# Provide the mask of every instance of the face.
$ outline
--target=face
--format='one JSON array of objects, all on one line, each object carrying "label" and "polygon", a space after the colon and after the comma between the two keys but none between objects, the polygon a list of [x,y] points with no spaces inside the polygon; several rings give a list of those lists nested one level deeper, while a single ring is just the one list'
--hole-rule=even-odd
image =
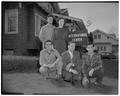
[{"label": "face", "polygon": [[64,19],[60,19],[59,22],[59,26],[63,26],[64,24]]},{"label": "face", "polygon": [[75,49],[75,43],[72,43],[68,45],[68,49],[71,51],[74,51]]},{"label": "face", "polygon": [[48,23],[51,24],[53,23],[53,17],[48,17],[47,20]]},{"label": "face", "polygon": [[94,49],[93,45],[88,45],[87,48],[88,52],[91,53],[92,53]]},{"label": "face", "polygon": [[52,48],[52,43],[50,42],[46,42],[45,46],[47,50],[51,50]]}]

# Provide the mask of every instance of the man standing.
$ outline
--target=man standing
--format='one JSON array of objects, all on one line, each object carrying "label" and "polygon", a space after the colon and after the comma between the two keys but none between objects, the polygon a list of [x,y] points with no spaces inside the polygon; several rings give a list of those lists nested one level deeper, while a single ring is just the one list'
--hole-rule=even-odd
[{"label": "man standing", "polygon": [[83,61],[82,70],[84,78],[88,79],[86,78],[90,79],[91,78],[96,78],[96,81],[94,83],[98,85],[100,85],[102,83],[103,75],[103,71],[104,73],[103,69],[102,62],[100,54],[99,54],[93,51],[96,51],[94,49],[94,45],[93,44],[89,44],[87,47],[88,52],[83,55],[82,57]]},{"label": "man standing", "polygon": [[47,17],[47,21],[48,23],[44,26],[42,27],[40,33],[39,34],[39,38],[42,43],[43,49],[44,47],[44,42],[47,40],[51,40],[52,42],[53,38],[53,34],[55,26],[53,26],[53,17],[51,15]]},{"label": "man standing", "polygon": [[72,84],[75,84],[76,81],[80,81],[81,79],[81,67],[82,63],[80,61],[80,56],[79,52],[75,51],[75,43],[73,42],[69,42],[68,45],[68,50],[66,51],[62,54],[63,66],[63,76],[64,80],[69,81],[71,81]]},{"label": "man standing", "polygon": [[47,74],[51,72],[49,71],[55,69],[57,72],[56,76],[57,74],[57,79],[61,79],[62,70],[63,62],[62,64],[62,59],[57,50],[53,49],[53,45],[51,41],[49,40],[48,40],[44,42],[45,46],[45,47],[40,53],[40,57],[39,61],[41,66],[39,70],[40,73],[43,74]]}]

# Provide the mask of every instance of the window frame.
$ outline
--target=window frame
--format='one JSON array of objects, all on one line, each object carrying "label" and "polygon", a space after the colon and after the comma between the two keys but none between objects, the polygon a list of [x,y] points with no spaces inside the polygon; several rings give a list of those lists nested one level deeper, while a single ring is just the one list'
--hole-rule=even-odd
[{"label": "window frame", "polygon": [[[18,9],[5,9],[5,28],[4,26],[5,30],[5,34],[18,34]],[[16,22],[15,27],[16,25],[16,31],[9,31],[8,24],[9,13],[11,13],[10,15],[12,16],[12,11],[17,13],[15,13],[16,15]]]},{"label": "window frame", "polygon": [[104,51],[106,51],[106,46],[104,46]]},{"label": "window frame", "polygon": [[101,39],[101,34],[98,34],[98,39]]},{"label": "window frame", "polygon": [[99,51],[99,46],[97,46],[97,50]]},{"label": "window frame", "polygon": [[45,19],[37,13],[36,12],[34,16],[35,22],[35,34],[34,34],[37,38],[39,35],[39,34],[36,29],[36,16],[38,16],[40,21],[40,26],[39,33],[40,31],[40,30],[42,26],[41,27],[42,21],[48,22],[47,21],[46,19]]},{"label": "window frame", "polygon": [[[94,39],[96,39],[97,39],[97,35],[94,35]],[[96,38],[95,38],[95,37],[96,37]]]},{"label": "window frame", "polygon": [[101,46],[101,51],[103,51],[103,46]]}]

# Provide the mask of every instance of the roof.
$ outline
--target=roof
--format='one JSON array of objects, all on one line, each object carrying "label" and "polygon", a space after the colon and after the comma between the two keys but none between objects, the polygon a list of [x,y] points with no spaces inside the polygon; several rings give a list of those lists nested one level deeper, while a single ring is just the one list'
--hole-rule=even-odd
[{"label": "roof", "polygon": [[51,9],[48,9],[50,8],[46,6],[49,6],[46,4],[50,4],[48,5],[52,7],[54,12],[56,13],[60,11],[59,4],[57,3],[53,3],[47,2],[49,3],[37,3],[35,4],[39,4],[37,5],[44,9],[47,13],[51,14]]},{"label": "roof", "polygon": [[68,9],[66,8],[62,9],[60,9],[60,14],[64,15],[69,16]]},{"label": "roof", "polygon": [[112,34],[108,34],[101,30],[97,29],[92,32],[98,32],[98,31],[103,34],[106,35],[106,36],[118,41],[118,39],[113,36],[110,35]]},{"label": "roof", "polygon": [[56,13],[60,11],[60,8],[58,3],[57,2],[55,3],[56,2],[51,2],[51,4],[53,7]]},{"label": "roof", "polygon": [[67,16],[59,14],[54,13],[51,15],[55,16],[62,17],[66,19],[75,20],[76,21],[83,22],[83,20],[75,17]]}]

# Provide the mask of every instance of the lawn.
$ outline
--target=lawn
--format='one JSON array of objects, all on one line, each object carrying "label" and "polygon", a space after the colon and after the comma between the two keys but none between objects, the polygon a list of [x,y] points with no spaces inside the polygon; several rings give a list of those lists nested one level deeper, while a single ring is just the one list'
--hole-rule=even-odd
[{"label": "lawn", "polygon": [[37,73],[37,61],[36,57],[20,57],[22,58],[16,57],[11,57],[5,56],[2,61],[2,92],[5,94],[23,94],[30,95],[28,94],[45,95],[49,94],[52,95],[60,95],[58,94],[67,95],[88,95],[94,95],[98,94],[99,95],[103,95],[118,94],[118,60],[103,60],[103,64],[105,71],[105,76],[103,82],[104,85],[102,86],[91,86],[91,88],[90,89],[86,89],[81,87],[79,83],[78,82],[77,86],[72,86],[70,83],[62,81],[50,80],[45,81],[39,73]]}]

